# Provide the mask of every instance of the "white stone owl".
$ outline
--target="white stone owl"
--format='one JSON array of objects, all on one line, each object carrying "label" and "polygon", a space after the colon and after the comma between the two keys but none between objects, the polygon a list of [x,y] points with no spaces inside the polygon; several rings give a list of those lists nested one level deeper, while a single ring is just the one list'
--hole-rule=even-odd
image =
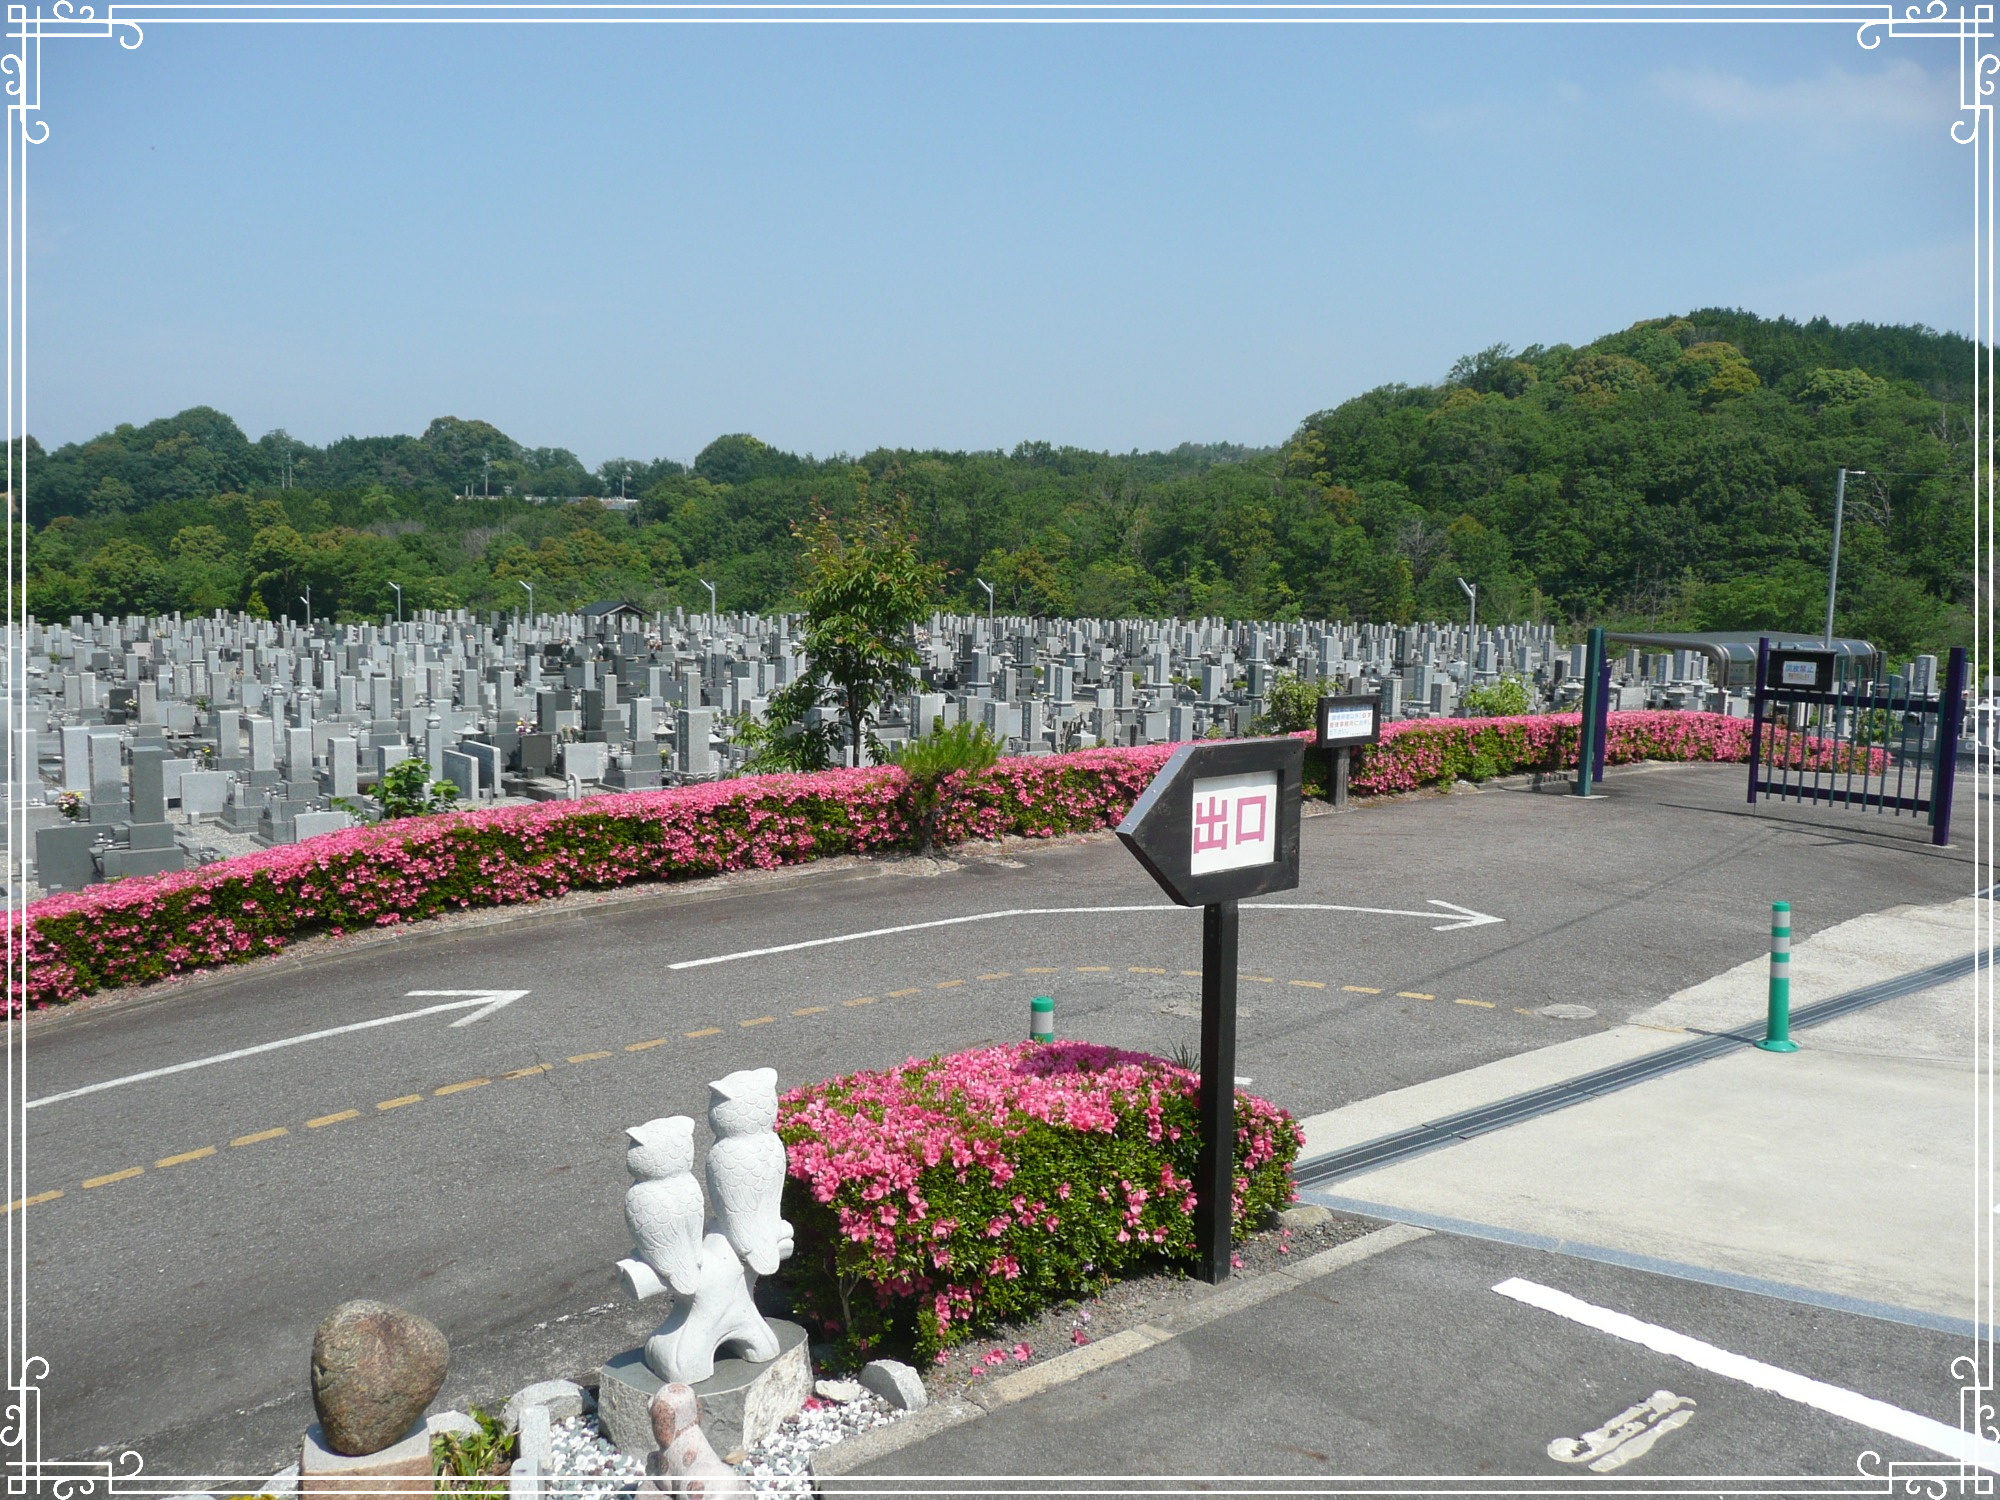
[{"label": "white stone owl", "polygon": [[695,1122],[687,1116],[659,1118],[625,1131],[630,1142],[626,1162],[634,1183],[624,1198],[625,1219],[639,1260],[620,1261],[620,1270],[632,1295],[642,1300],[668,1290],[690,1297],[696,1288],[704,1229],[703,1188],[693,1175]]},{"label": "white stone owl", "polygon": [[756,1275],[772,1275],[793,1249],[793,1229],[780,1213],[786,1169],[786,1153],[774,1127],[778,1114],[775,1068],[738,1071],[710,1084],[711,1100],[707,1117],[716,1140],[707,1155],[706,1174],[711,1199],[712,1231],[721,1233]]}]

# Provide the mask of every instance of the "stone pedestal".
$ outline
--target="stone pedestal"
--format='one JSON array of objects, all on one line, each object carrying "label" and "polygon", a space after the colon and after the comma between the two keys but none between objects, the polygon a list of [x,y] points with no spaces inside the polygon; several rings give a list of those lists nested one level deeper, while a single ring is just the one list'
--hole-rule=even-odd
[{"label": "stone pedestal", "polygon": [[[692,1387],[699,1403],[702,1430],[717,1454],[727,1456],[755,1444],[800,1410],[814,1389],[805,1329],[789,1320],[767,1319],[782,1348],[776,1359],[760,1364],[737,1358],[717,1358],[714,1375]],[[599,1370],[598,1417],[604,1431],[622,1453],[640,1458],[655,1451],[649,1404],[663,1383],[645,1364],[642,1349],[632,1349],[616,1356]]]},{"label": "stone pedestal", "polygon": [[[299,1486],[300,1497],[316,1494],[350,1496],[368,1492],[430,1496],[430,1487],[413,1481],[434,1476],[430,1430],[421,1417],[406,1436],[390,1447],[369,1455],[349,1456],[333,1452],[325,1446],[321,1429],[316,1423],[308,1427],[302,1447]],[[406,1480],[410,1482],[371,1487],[362,1482],[377,1478]]]}]

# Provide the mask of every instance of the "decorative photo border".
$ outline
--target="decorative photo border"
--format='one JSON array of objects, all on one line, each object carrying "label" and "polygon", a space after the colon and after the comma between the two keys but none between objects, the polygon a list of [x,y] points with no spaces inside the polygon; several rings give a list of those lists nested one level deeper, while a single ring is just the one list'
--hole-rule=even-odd
[{"label": "decorative photo border", "polygon": [[[7,691],[16,776],[7,787],[8,874],[25,891],[30,870],[26,791],[37,748],[26,728],[26,436],[29,431],[29,163],[52,129],[41,96],[43,42],[115,39],[127,51],[142,47],[147,26],[202,25],[1150,25],[1785,25],[1852,28],[1859,47],[1873,52],[1886,41],[1956,42],[1959,68],[1958,115],[1945,126],[1971,167],[1974,451],[1973,685],[1982,697],[1996,668],[1995,401],[1994,90],[2000,65],[1992,4],[1690,3],[1356,3],[1136,0],[1094,4],[1031,0],[955,5],[906,0],[802,0],[798,3],[255,3],[183,3],[113,0],[102,5],[9,3],[0,72],[7,100],[6,481]],[[51,1371],[33,1347],[26,1272],[32,1199],[27,1199],[25,1027],[12,1020],[6,1025],[5,1318],[6,1399],[0,1427],[9,1495],[134,1496],[184,1493],[192,1485],[259,1486],[257,1475],[148,1475],[136,1451],[103,1461],[44,1460],[40,1444],[41,1384]],[[2000,1253],[2000,1094],[1996,1094],[1995,970],[1975,970],[1972,1223],[1975,1347],[1954,1361],[1962,1430],[2000,1441],[1996,1410],[1996,1253]],[[840,1493],[1057,1495],[1207,1492],[1497,1494],[1594,1492],[1603,1480],[1481,1476],[1431,1478],[1186,1476],[1138,1482],[1110,1477],[1022,1479],[978,1478],[840,1482]],[[1620,1493],[1701,1494],[1897,1493],[1931,1497],[1993,1493],[1995,1476],[1964,1461],[1890,1462],[1864,1450],[1852,1475],[1670,1478],[1625,1481]],[[2000,870],[1991,725],[1980,737],[1970,823],[1978,893],[1974,940],[1983,951],[2000,940]],[[8,909],[6,959],[11,993],[26,993],[27,947],[20,909]],[[543,1481],[545,1494],[563,1494],[562,1481]]]}]

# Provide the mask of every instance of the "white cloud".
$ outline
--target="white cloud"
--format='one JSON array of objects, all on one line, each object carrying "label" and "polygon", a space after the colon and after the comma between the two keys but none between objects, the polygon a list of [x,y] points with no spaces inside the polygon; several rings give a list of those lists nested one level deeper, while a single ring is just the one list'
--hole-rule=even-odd
[{"label": "white cloud", "polygon": [[1945,129],[1956,116],[1956,89],[1947,75],[1934,74],[1904,57],[1873,71],[1853,73],[1835,66],[1818,77],[1766,82],[1712,70],[1660,70],[1650,80],[1659,96],[1724,124],[1789,123],[1803,130],[1820,132],[1883,129]]}]

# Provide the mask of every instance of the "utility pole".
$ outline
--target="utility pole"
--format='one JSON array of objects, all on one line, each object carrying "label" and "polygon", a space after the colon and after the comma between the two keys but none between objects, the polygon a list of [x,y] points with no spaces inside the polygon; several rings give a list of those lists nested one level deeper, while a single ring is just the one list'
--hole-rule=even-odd
[{"label": "utility pole", "polygon": [[1867,471],[1841,468],[1837,475],[1833,532],[1829,569],[1829,581],[1823,638],[1830,647],[1833,639],[1835,601],[1844,509],[1844,496],[1848,474],[1865,475]]},{"label": "utility pole", "polygon": [[490,452],[483,453],[484,479],[484,499],[490,501],[491,496],[490,489]]}]

